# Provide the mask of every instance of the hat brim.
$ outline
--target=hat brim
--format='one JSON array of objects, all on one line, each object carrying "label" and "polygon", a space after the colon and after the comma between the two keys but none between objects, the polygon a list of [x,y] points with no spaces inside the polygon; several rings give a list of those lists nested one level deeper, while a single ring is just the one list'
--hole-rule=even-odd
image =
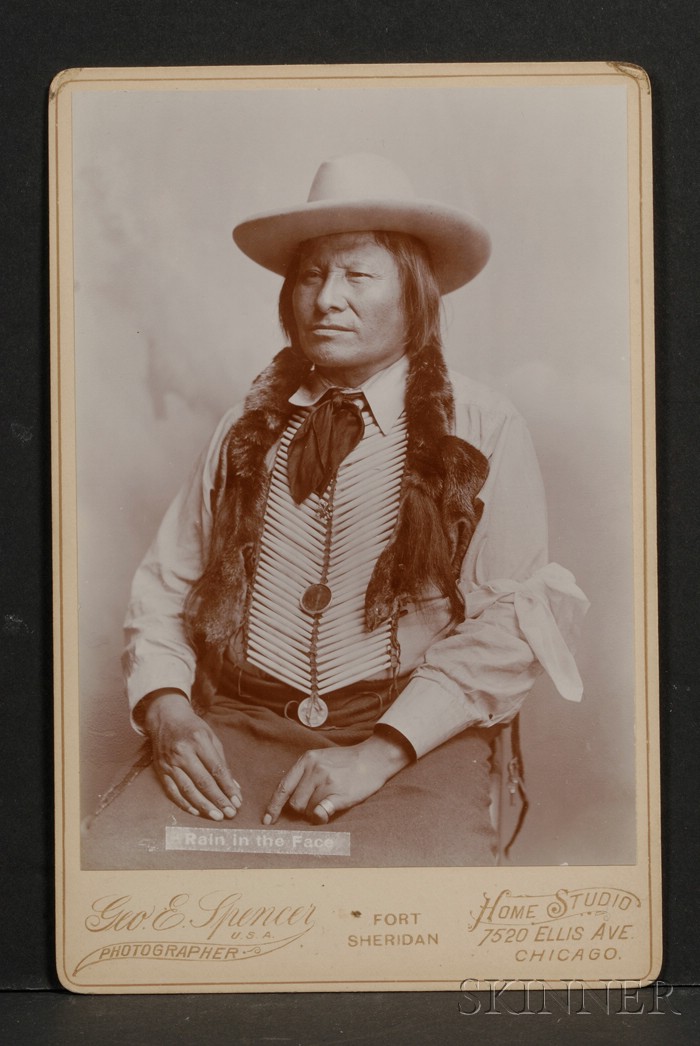
[{"label": "hat brim", "polygon": [[347,232],[383,231],[408,233],[422,240],[428,249],[441,293],[446,294],[468,283],[482,270],[489,258],[491,249],[490,237],[480,223],[458,209],[430,200],[403,201],[378,199],[355,201],[317,201],[283,211],[269,212],[252,217],[236,226],[233,231],[234,241],[245,254],[263,267],[284,276],[295,251],[301,242],[318,237]]}]

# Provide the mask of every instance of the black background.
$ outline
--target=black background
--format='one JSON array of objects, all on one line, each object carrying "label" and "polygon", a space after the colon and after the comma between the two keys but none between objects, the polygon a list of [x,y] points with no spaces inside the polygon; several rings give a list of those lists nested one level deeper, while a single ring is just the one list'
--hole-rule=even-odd
[{"label": "black background", "polygon": [[[676,985],[696,985],[700,979],[698,860],[700,828],[698,810],[699,569],[698,478],[700,355],[698,348],[698,59],[700,55],[700,17],[694,4],[669,0],[473,2],[466,0],[375,0],[373,4],[350,0],[146,0],[5,2],[0,20],[0,109],[2,134],[0,196],[0,433],[3,488],[0,494],[0,747],[2,838],[0,898],[0,989],[33,991],[42,995],[13,997],[11,1041],[39,1041],[49,1005],[61,1006],[67,1042],[92,1042],[117,1033],[118,1014],[131,1016],[118,1033],[120,1042],[171,1041],[166,1029],[200,1028],[199,1041],[209,1038],[226,1005],[228,1036],[214,1041],[260,1042],[265,1034],[291,1042],[346,1041],[397,1039],[431,1041],[483,1033],[486,1017],[458,1022],[456,997],[426,995],[214,997],[183,999],[78,999],[59,992],[53,960],[52,811],[52,709],[47,131],[47,91],[54,74],[68,67],[332,63],[611,60],[641,64],[652,79],[654,129],[658,491],[665,952],[662,979]],[[664,1032],[677,1038],[686,1019],[666,1017]],[[151,1013],[163,1033],[134,1031]],[[634,1034],[643,1037],[657,1020],[637,1021]],[[696,996],[684,993],[686,1013]],[[630,1030],[622,1017],[615,1034]],[[34,1022],[37,1038],[24,1039]]]}]

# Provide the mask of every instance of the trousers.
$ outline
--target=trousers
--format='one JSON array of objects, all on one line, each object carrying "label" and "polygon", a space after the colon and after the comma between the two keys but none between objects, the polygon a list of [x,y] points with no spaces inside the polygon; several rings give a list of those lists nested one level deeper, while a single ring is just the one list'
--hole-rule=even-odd
[{"label": "trousers", "polygon": [[468,729],[405,768],[361,804],[335,815],[327,825],[314,826],[290,809],[283,810],[274,830],[340,832],[348,834],[350,854],[338,854],[318,845],[310,853],[248,852],[166,848],[166,826],[191,829],[190,839],[207,838],[213,829],[234,829],[239,838],[271,838],[261,819],[280,779],[306,750],[359,743],[371,734],[375,723],[405,681],[393,690],[389,682],[359,682],[325,697],[331,713],[324,725],[313,730],[295,719],[295,706],[305,695],[262,674],[252,675],[230,665],[224,671],[219,692],[204,717],[221,740],[231,772],[241,785],[243,804],[234,819],[220,822],[187,814],[169,800],[147,758],[122,783],[111,790],[111,799],[96,815],[86,820],[82,837],[82,867],[88,869],[207,869],[214,868],[492,866],[496,859],[496,837],[489,813],[491,742],[488,730]]}]

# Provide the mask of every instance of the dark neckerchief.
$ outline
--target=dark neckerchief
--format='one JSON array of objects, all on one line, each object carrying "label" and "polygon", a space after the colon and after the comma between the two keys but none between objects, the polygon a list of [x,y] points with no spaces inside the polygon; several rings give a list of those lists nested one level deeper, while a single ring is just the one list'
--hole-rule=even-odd
[{"label": "dark neckerchief", "polygon": [[328,390],[317,404],[312,407],[290,442],[287,452],[287,467],[289,487],[294,500],[298,505],[313,492],[320,497],[329,485],[341,463],[361,441],[365,428],[361,410],[356,402],[357,396],[335,387]]}]

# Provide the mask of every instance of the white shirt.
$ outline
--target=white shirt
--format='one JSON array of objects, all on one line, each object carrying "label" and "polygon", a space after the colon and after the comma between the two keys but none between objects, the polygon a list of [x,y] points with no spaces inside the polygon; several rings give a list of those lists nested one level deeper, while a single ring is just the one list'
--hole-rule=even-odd
[{"label": "white shirt", "polygon": [[[447,601],[438,595],[410,609],[398,621],[402,673],[412,672],[408,685],[379,721],[399,730],[420,757],[466,728],[507,722],[516,714],[542,669],[549,674],[562,697],[580,701],[583,687],[570,650],[589,603],[566,569],[548,562],[546,514],[541,478],[529,434],[517,410],[497,392],[452,372],[457,435],[479,449],[489,461],[489,474],[480,495],[484,510],[462,565],[460,583],[467,607],[466,621],[450,630]],[[201,576],[212,521],[211,498],[221,442],[240,412],[240,407],[226,413],[192,475],[169,508],[154,541],[135,576],[125,626],[127,642],[124,663],[131,710],[150,691],[170,687],[190,695],[197,663],[182,626],[182,606],[190,585]],[[407,360],[403,358],[369,379],[361,389],[382,432],[389,433],[403,411]],[[315,375],[290,400],[295,406],[311,406],[325,393],[328,384]],[[274,446],[267,458],[271,469],[276,450]]]}]

